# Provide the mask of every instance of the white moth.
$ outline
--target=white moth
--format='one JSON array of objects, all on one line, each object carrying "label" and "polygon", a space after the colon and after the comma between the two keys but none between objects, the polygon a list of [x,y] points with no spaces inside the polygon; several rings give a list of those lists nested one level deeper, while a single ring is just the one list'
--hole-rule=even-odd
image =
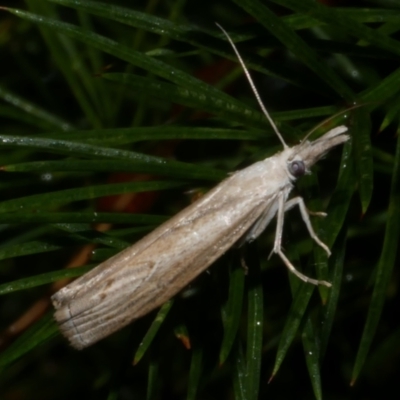
[{"label": "white moth", "polygon": [[[299,207],[302,218],[312,238],[330,255],[329,249],[316,235],[311,224],[308,211],[302,197],[288,198],[296,179],[309,171],[310,167],[332,148],[347,141],[349,137],[343,134],[348,129],[344,126],[336,127],[313,142],[305,140],[292,147],[288,147],[262,103],[257,91],[240,55],[226,32],[221,28],[231,44],[240,62],[261,107],[283,145],[284,149],[275,155],[234,173],[201,198],[132,246],[109,259],[62,289],[52,296],[56,319],[62,332],[76,349],[82,349],[104,338],[161,305],[177,293],[235,244],[254,240],[261,234],[273,218],[277,216],[276,234],[272,252],[280,257],[289,270],[305,282],[330,286],[328,282],[311,279],[297,271],[281,250],[281,242],[285,212],[295,206]],[[319,215],[326,215],[322,213],[313,213]]]}]

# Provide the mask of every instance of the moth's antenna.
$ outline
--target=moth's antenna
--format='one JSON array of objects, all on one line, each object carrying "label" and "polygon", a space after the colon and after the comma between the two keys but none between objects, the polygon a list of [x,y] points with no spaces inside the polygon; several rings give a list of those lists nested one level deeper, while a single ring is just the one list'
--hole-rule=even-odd
[{"label": "moth's antenna", "polygon": [[270,116],[263,103],[254,83],[250,74],[241,56],[234,43],[228,34],[222,26],[217,23],[216,24],[218,27],[224,34],[228,40],[232,47],[239,61],[248,81],[257,101],[259,104],[262,111],[271,125],[276,134],[283,145],[284,149],[287,149],[288,147],[279,131],[276,126],[273,120]]}]

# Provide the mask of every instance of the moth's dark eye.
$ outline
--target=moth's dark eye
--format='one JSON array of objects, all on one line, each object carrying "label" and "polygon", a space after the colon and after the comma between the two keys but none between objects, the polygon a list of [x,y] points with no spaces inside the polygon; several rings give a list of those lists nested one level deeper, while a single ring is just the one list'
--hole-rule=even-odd
[{"label": "moth's dark eye", "polygon": [[288,169],[289,167],[289,172],[295,177],[300,177],[304,175],[306,171],[306,168],[304,162],[299,160],[297,160],[290,163]]}]

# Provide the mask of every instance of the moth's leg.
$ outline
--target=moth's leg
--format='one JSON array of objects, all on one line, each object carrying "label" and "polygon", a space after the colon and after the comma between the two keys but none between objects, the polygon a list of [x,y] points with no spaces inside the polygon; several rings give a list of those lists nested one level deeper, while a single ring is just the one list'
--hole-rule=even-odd
[{"label": "moth's leg", "polygon": [[[240,243],[241,245],[245,242],[250,242],[256,239],[266,228],[270,222],[277,212],[276,202],[273,202],[271,206],[266,209],[261,216],[257,221],[251,228],[245,236]],[[300,203],[297,196],[296,198],[290,200],[285,203],[284,212],[288,211]],[[311,215],[325,217],[327,214],[323,212],[312,212],[306,208],[303,201],[303,205],[306,211],[306,214]],[[321,246],[326,250],[325,245]]]},{"label": "moth's leg", "polygon": [[[287,258],[282,251],[281,246],[283,228],[284,220],[284,215],[286,208],[285,206],[283,193],[280,193],[278,197],[278,204],[277,221],[275,238],[273,252],[274,253],[278,254],[288,269],[293,273],[299,278],[304,281],[316,285],[324,285],[330,287],[331,285],[329,282],[312,279],[303,274],[296,270],[296,269]],[[298,203],[301,210],[301,201],[308,219],[308,215],[302,198],[299,199],[301,200],[297,202],[289,203],[293,200],[291,200],[285,204],[289,204],[290,208]],[[311,228],[312,229],[311,224],[309,224]]]},{"label": "moth's leg", "polygon": [[251,242],[258,238],[261,234],[266,228],[275,215],[277,211],[276,200],[271,206],[267,207],[259,218],[253,225],[247,233],[242,239],[241,244],[245,242]]},{"label": "moth's leg", "polygon": [[[288,211],[293,208],[298,204],[298,200],[297,199],[299,198],[303,200],[301,197],[296,197],[290,200],[285,203],[285,212]],[[327,217],[327,213],[323,212],[315,212],[310,210],[304,205],[305,208],[308,215],[323,217]]]},{"label": "moth's leg", "polygon": [[[243,249],[242,247],[244,243],[251,242],[255,240],[265,229],[276,213],[277,207],[273,205],[272,207],[266,207],[258,219],[251,227],[245,235],[238,241],[237,246]],[[241,258],[241,263],[246,275],[248,271],[248,267],[246,263],[243,250],[242,249]]]},{"label": "moth's leg", "polygon": [[313,213],[308,210],[305,205],[303,198],[299,196],[292,199],[286,202],[284,209],[285,212],[298,205],[303,220],[308,230],[311,237],[319,246],[325,250],[328,256],[332,255],[329,248],[320,240],[313,229],[309,216],[309,215],[326,216],[326,214],[321,212],[317,212]]},{"label": "moth's leg", "polygon": [[[273,250],[274,253],[279,254],[280,251],[281,253],[281,246],[283,230],[285,208],[283,194],[279,192],[278,199],[277,221],[276,227],[276,231]],[[296,269],[292,266],[293,270],[295,270]],[[286,261],[284,259],[285,263],[286,265]],[[287,261],[286,257],[284,257]],[[289,269],[291,269],[290,266]],[[291,266],[290,262],[289,263]]]}]

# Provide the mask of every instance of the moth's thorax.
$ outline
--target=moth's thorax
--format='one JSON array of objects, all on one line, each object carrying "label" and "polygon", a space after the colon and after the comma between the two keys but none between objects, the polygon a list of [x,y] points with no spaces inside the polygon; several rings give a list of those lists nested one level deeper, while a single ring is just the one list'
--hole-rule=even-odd
[{"label": "moth's thorax", "polygon": [[[265,177],[266,179],[275,181],[277,186],[283,186],[289,184],[297,179],[299,177],[292,174],[290,166],[294,161],[302,163],[303,162],[300,156],[298,155],[296,150],[297,146],[285,149],[279,153],[262,161],[263,166],[267,174]],[[282,183],[279,185],[278,182]]]}]

